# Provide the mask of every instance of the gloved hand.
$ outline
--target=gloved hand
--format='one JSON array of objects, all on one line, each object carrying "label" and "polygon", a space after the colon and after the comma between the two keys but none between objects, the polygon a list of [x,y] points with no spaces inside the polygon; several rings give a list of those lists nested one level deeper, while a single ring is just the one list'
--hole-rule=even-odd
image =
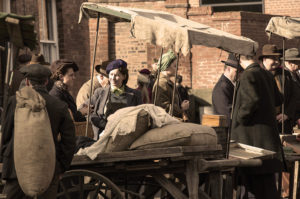
[{"label": "gloved hand", "polygon": [[92,124],[101,129],[104,129],[106,125],[107,121],[106,119],[100,117],[94,116],[92,116],[91,119]]}]

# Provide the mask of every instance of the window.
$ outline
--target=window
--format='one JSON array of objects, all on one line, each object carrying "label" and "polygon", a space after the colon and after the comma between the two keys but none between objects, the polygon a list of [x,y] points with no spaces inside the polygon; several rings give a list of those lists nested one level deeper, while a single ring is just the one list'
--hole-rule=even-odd
[{"label": "window", "polygon": [[258,12],[262,13],[263,11],[263,0],[199,0],[201,1],[201,5],[207,5],[212,6],[213,11],[216,12],[236,11],[243,11]]},{"label": "window", "polygon": [[56,6],[56,1],[54,0],[39,0],[40,5],[39,6],[39,16],[40,38],[40,44],[41,52],[44,56],[47,62],[51,63],[56,60],[59,59],[58,38],[57,33],[57,27]]}]

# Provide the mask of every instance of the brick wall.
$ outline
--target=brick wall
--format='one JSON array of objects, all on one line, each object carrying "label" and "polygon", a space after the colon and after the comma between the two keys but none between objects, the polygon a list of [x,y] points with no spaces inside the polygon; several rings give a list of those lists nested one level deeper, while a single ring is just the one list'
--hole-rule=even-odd
[{"label": "brick wall", "polygon": [[265,0],[264,6],[265,8],[265,13],[268,14],[279,15],[283,15],[295,17],[300,17],[300,0]]}]

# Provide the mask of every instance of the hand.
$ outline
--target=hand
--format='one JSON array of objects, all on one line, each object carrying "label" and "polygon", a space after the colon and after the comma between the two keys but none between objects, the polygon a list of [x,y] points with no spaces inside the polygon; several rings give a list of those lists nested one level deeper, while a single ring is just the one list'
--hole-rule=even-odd
[{"label": "hand", "polygon": [[289,118],[288,117],[288,116],[284,114],[279,114],[276,116],[276,120],[281,123]]},{"label": "hand", "polygon": [[[82,108],[78,110],[84,115],[87,115],[88,113],[88,105],[84,104]],[[90,113],[93,111],[94,107],[93,105],[90,105]]]},{"label": "hand", "polygon": [[181,107],[183,111],[185,111],[189,109],[189,101],[188,100],[184,100],[181,104]]}]

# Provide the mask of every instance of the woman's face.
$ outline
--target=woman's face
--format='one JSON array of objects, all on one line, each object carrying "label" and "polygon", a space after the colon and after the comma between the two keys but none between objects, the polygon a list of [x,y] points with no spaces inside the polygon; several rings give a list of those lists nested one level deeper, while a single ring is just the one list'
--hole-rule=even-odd
[{"label": "woman's face", "polygon": [[113,69],[115,70],[111,70],[109,74],[109,81],[111,86],[120,88],[122,85],[122,84],[126,77],[126,75],[124,75],[118,70],[120,69]]},{"label": "woman's face", "polygon": [[72,69],[74,68],[69,68],[66,73],[66,74],[61,77],[61,79],[63,82],[65,84],[69,86],[70,86],[72,85],[74,80],[76,79],[74,70]]},{"label": "woman's face", "polygon": [[176,70],[176,61],[175,59],[167,69],[167,75],[171,77],[174,76],[175,76]]}]

